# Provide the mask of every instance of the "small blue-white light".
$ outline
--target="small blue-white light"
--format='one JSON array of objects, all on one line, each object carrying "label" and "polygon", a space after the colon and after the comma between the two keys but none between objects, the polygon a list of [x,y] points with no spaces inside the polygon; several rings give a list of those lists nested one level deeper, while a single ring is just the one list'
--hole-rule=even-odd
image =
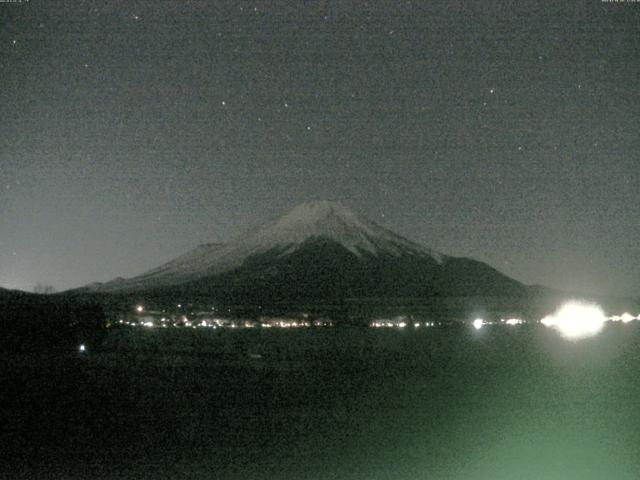
[{"label": "small blue-white light", "polygon": [[86,350],[86,348],[84,344],[81,344],[79,347],[79,351],[81,352],[85,352]]}]

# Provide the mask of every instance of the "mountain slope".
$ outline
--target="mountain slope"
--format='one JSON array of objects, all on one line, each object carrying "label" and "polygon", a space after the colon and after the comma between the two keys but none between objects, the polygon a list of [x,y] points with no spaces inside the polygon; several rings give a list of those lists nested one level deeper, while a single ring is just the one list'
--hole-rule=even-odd
[{"label": "mountain slope", "polygon": [[119,279],[105,284],[88,287],[91,291],[116,293],[156,291],[201,295],[267,302],[322,299],[326,300],[348,297],[426,297],[436,295],[509,295],[522,291],[523,286],[485,264],[473,260],[446,256],[402,237],[351,211],[340,204],[324,201],[303,203],[275,222],[241,237],[235,243],[202,245],[182,256],[144,274],[127,280]]}]

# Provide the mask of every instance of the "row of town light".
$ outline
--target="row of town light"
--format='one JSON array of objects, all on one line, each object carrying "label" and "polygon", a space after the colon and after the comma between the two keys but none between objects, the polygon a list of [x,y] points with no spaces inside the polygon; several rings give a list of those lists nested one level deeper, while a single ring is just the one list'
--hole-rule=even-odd
[{"label": "row of town light", "polygon": [[[436,322],[416,322],[410,323],[404,320],[400,321],[394,320],[376,320],[371,322],[370,326],[376,328],[394,328],[392,327],[400,328],[404,328],[411,325],[415,328],[426,327],[432,327],[436,326]],[[442,325],[439,322],[438,325]]]},{"label": "row of town light", "polygon": [[[627,312],[622,314],[607,317],[600,306],[591,303],[576,301],[569,301],[560,306],[556,312],[541,319],[538,323],[556,330],[565,337],[571,339],[585,338],[597,334],[607,321],[614,322],[628,323],[635,320],[640,320],[640,315],[635,316]],[[415,328],[436,326],[436,322],[410,322],[407,317],[402,316],[389,320],[373,320],[369,326],[376,328],[404,328],[411,325]],[[486,321],[481,318],[477,318],[471,323],[477,331],[488,325],[505,325],[512,326],[524,324],[528,322],[519,318],[502,319],[496,322]],[[282,328],[311,326],[308,321],[284,321],[274,324],[262,324],[263,327],[277,326]],[[204,320],[197,326],[210,327],[222,326],[215,323],[209,324]],[[135,310],[141,314],[145,308],[141,305],[137,305]],[[151,322],[146,322],[141,325],[151,327],[155,325]],[[188,326],[192,326],[189,321]],[[235,323],[230,326],[235,327]]]}]

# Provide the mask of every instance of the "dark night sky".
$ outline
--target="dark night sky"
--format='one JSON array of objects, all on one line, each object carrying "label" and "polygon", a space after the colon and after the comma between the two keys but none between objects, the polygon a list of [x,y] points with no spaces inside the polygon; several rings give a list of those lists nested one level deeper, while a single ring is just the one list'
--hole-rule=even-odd
[{"label": "dark night sky", "polygon": [[640,3],[605,3],[600,0],[475,2],[355,1],[82,1],[25,0],[21,3],[0,3],[0,286],[29,289],[38,281],[62,289],[142,272],[207,241],[227,241],[309,199],[335,199],[399,233],[445,253],[479,258],[521,281],[570,289],[636,295],[640,292]]}]

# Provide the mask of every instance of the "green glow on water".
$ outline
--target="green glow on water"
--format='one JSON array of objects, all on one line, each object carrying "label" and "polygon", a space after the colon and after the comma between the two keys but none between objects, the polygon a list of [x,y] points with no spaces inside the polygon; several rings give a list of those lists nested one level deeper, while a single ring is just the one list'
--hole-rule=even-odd
[{"label": "green glow on water", "polygon": [[[52,431],[53,440],[46,437],[46,417],[33,425],[34,432],[46,440],[31,444],[34,458],[15,455],[13,459],[26,459],[15,470],[39,479],[46,470],[52,478],[101,478],[164,478],[181,475],[187,478],[264,479],[341,479],[564,480],[637,479],[640,471],[640,380],[640,335],[636,327],[620,323],[606,326],[598,336],[577,342],[568,341],[545,327],[449,330],[445,329],[398,330],[364,329],[303,332],[265,330],[216,332],[208,330],[140,329],[120,330],[107,340],[108,351],[64,358],[13,359],[4,363],[3,388],[22,400],[7,410],[9,418],[34,418],[49,411],[65,435]],[[17,424],[6,430],[8,445],[24,445],[29,436]],[[247,355],[247,351],[261,354],[258,361]],[[131,472],[129,477],[117,477],[121,471]],[[24,391],[25,379],[32,388]]]}]

